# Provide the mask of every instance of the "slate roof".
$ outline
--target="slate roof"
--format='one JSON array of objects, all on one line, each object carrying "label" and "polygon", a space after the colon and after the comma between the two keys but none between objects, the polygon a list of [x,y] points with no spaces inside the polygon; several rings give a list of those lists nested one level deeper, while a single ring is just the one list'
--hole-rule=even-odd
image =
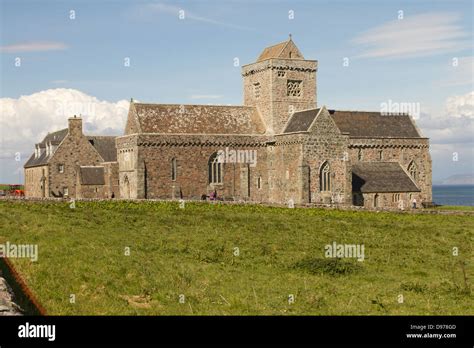
[{"label": "slate roof", "polygon": [[308,130],[314,119],[319,112],[320,108],[314,109],[297,112],[294,113],[288,123],[283,133],[302,132],[308,131]]},{"label": "slate roof", "polygon": [[383,137],[406,138],[419,138],[421,137],[408,115],[383,115],[379,112],[344,111],[328,110],[341,132],[348,133],[352,137]]},{"label": "slate roof", "polygon": [[117,161],[117,151],[115,145],[115,136],[86,136],[89,141],[99,153],[105,162],[113,162]]},{"label": "slate roof", "polygon": [[403,169],[398,162],[360,162],[352,166],[352,187],[353,192],[373,193],[394,192],[419,192],[420,190]]},{"label": "slate roof", "polygon": [[80,172],[81,184],[84,185],[103,185],[105,184],[104,173],[104,167],[97,166],[91,167],[93,166],[81,166],[80,168]]},{"label": "slate roof", "polygon": [[[117,161],[117,153],[115,145],[115,136],[85,136],[98,152],[105,162],[113,162]],[[40,147],[45,148],[47,143],[51,142],[54,145],[59,145],[68,133],[68,128],[66,128],[61,130],[47,134],[43,140],[39,143]],[[35,154],[34,152],[26,162],[24,166],[25,168],[43,165],[46,165],[51,157],[46,155],[45,149],[42,154],[39,158],[35,158]]]},{"label": "slate roof", "polygon": [[287,46],[288,45],[292,45],[294,47],[295,51],[296,57],[302,58],[301,52],[298,49],[294,43],[291,39],[285,41],[265,48],[257,59],[257,62],[272,58],[290,58],[283,55],[284,51]]},{"label": "slate roof", "polygon": [[135,109],[140,129],[142,133],[183,134],[262,134],[265,132],[265,126],[255,107],[235,106],[182,105],[178,104],[155,104],[133,103]]},{"label": "slate roof", "polygon": [[[47,143],[51,142],[54,145],[59,145],[62,140],[64,139],[68,132],[68,128],[66,128],[61,130],[50,133],[47,134],[43,140],[39,144],[41,148],[45,148]],[[42,155],[38,158],[35,158],[35,153],[32,154],[23,167],[31,167],[36,166],[48,164],[47,163],[50,157],[46,155],[46,151],[43,151]]]}]

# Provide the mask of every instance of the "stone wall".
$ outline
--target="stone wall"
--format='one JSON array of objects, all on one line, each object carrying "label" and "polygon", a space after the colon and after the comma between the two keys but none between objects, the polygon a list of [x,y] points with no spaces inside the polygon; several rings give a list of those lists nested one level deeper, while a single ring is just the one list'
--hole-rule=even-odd
[{"label": "stone wall", "polygon": [[[352,180],[351,161],[347,153],[348,140],[348,136],[341,134],[326,109],[324,107],[317,117],[311,129],[309,134],[305,139],[303,150],[304,156],[304,163],[307,173],[305,184],[309,189],[305,188],[306,197],[305,201],[313,203],[328,203],[351,204]],[[329,166],[330,174],[330,191],[323,191],[320,184],[320,174],[322,167],[326,162]]]},{"label": "stone wall", "polygon": [[75,197],[79,199],[86,198],[86,199],[95,198],[111,198],[108,194],[107,187],[104,185],[81,185],[79,182],[76,187],[77,188]]},{"label": "stone wall", "polygon": [[[45,179],[47,179],[49,172],[49,168],[46,164],[42,166],[25,168],[25,196],[30,197],[44,197],[49,191],[49,181]],[[41,179],[44,178],[44,180]]]},{"label": "stone wall", "polygon": [[421,191],[419,198],[426,202],[432,202],[432,163],[429,151],[429,140],[425,138],[402,139],[388,138],[351,138],[348,150],[350,159],[354,163],[359,161],[366,162],[375,162],[379,161],[390,162],[397,162],[408,172],[409,165],[413,162],[416,166],[417,170],[417,174],[414,181]]},{"label": "stone wall", "polygon": [[0,316],[17,316],[22,315],[22,310],[15,301],[15,297],[12,289],[6,281],[1,270],[0,271]]},{"label": "stone wall", "polygon": [[[52,191],[56,194],[64,194],[64,189],[67,188],[69,197],[76,197],[76,182],[77,171],[79,166],[85,166],[98,165],[102,162],[102,158],[82,133],[82,119],[78,118],[69,118],[69,129],[68,133],[59,146],[48,163],[49,171],[48,179],[49,181],[49,187],[48,196],[52,196]],[[64,172],[60,174],[59,167],[60,164],[64,165]]]},{"label": "stone wall", "polygon": [[[144,134],[139,136],[121,137],[117,139],[119,158],[119,172],[122,191],[126,175],[131,188],[131,198],[173,198],[198,199],[203,195],[207,195],[216,190],[219,197],[227,199],[266,200],[266,148],[260,137],[242,136],[168,135],[154,135]],[[211,156],[219,151],[229,152],[233,150],[248,155],[255,156],[256,161],[255,166],[243,162],[243,158],[221,164],[223,175],[223,183],[209,184],[209,160]],[[176,159],[176,180],[172,178],[172,159]],[[258,189],[258,180],[260,176],[260,189]],[[126,192],[122,197],[126,198]],[[137,144],[134,148],[133,142]]]},{"label": "stone wall", "polygon": [[406,210],[412,208],[412,201],[414,197],[417,202],[417,208],[421,207],[422,199],[420,192],[401,192],[399,193],[366,193],[362,194],[363,198],[363,202],[359,201],[365,208],[374,209],[380,208],[383,209],[391,209]]},{"label": "stone wall", "polygon": [[105,162],[101,164],[104,166],[105,176],[105,196],[109,198],[120,198],[119,172],[119,167],[118,162]]}]

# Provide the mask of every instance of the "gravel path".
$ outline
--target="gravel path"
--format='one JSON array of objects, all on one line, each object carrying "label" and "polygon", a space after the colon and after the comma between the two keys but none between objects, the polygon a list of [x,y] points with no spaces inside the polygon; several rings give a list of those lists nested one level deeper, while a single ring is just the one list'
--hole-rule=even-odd
[{"label": "gravel path", "polygon": [[14,295],[11,288],[6,281],[2,276],[2,271],[0,271],[0,316],[7,316],[22,315],[22,311],[20,307],[14,302]]}]

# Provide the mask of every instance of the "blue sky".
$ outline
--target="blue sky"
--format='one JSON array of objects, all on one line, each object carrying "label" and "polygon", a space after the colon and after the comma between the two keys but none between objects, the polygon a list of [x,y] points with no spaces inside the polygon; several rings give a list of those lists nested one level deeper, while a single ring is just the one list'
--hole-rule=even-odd
[{"label": "blue sky", "polygon": [[[387,101],[413,102],[421,104],[422,118],[419,123],[424,133],[432,138],[432,143],[444,144],[445,148],[433,154],[435,178],[473,171],[472,137],[465,133],[458,134],[460,128],[472,127],[472,110],[456,115],[456,127],[448,137],[440,126],[450,124],[446,108],[447,98],[466,96],[474,90],[472,83],[472,1],[256,1],[43,1],[1,0],[1,84],[0,97],[14,99],[51,89],[73,89],[110,103],[132,98],[150,102],[196,104],[242,104],[242,82],[239,67],[234,67],[234,58],[238,58],[241,65],[253,62],[264,47],[286,40],[290,32],[305,58],[319,60],[318,83],[318,104],[337,109],[380,110],[380,104]],[[463,161],[445,164],[457,148]],[[459,111],[457,98],[452,112],[464,112],[466,101],[462,98]],[[409,35],[393,28],[403,21],[407,24]],[[8,149],[3,136],[3,159],[15,150]],[[2,169],[3,180],[11,180],[11,172]],[[452,66],[454,57],[464,64],[461,68]],[[21,67],[14,67],[16,57],[21,57]],[[130,67],[124,67],[124,60],[130,57]],[[349,58],[349,66],[343,66],[344,57]],[[179,10],[184,10],[184,19],[179,19]],[[75,19],[70,19],[70,10],[75,11]],[[290,11],[294,11],[294,19],[289,19]],[[456,143],[455,137],[462,138],[461,143]],[[403,11],[403,19],[399,19],[399,11]],[[31,146],[40,139],[31,139]],[[9,133],[9,129],[3,129],[2,134]],[[417,37],[425,37],[420,43]]]}]

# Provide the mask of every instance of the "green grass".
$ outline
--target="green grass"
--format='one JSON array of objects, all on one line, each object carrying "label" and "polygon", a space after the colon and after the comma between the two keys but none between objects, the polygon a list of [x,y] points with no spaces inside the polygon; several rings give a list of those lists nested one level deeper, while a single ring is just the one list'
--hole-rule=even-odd
[{"label": "green grass", "polygon": [[447,206],[441,205],[443,206],[440,206],[432,209],[441,210],[446,210],[463,211],[474,211],[474,206]]},{"label": "green grass", "polygon": [[[276,315],[436,315],[473,314],[472,279],[472,246],[474,220],[471,216],[402,214],[311,209],[297,209],[188,203],[185,209],[179,209],[178,203],[76,202],[76,209],[70,209],[68,203],[36,203],[0,201],[0,243],[39,244],[39,260],[11,259],[39,300],[51,315]],[[365,245],[365,260],[324,258],[324,246],[333,242]],[[76,304],[69,303],[70,294],[75,294]],[[453,247],[459,247],[459,256],[453,256]],[[130,257],[123,255],[126,247],[131,249]],[[180,295],[185,295],[185,303],[179,303]],[[404,303],[398,303],[398,295],[403,295]],[[288,301],[290,293],[295,299],[294,304]],[[234,256],[235,248],[239,248],[239,256]]]},{"label": "green grass", "polygon": [[[10,185],[8,184],[0,184],[0,190],[10,190]],[[24,190],[22,189],[24,189],[24,185],[20,185],[20,189]]]}]

